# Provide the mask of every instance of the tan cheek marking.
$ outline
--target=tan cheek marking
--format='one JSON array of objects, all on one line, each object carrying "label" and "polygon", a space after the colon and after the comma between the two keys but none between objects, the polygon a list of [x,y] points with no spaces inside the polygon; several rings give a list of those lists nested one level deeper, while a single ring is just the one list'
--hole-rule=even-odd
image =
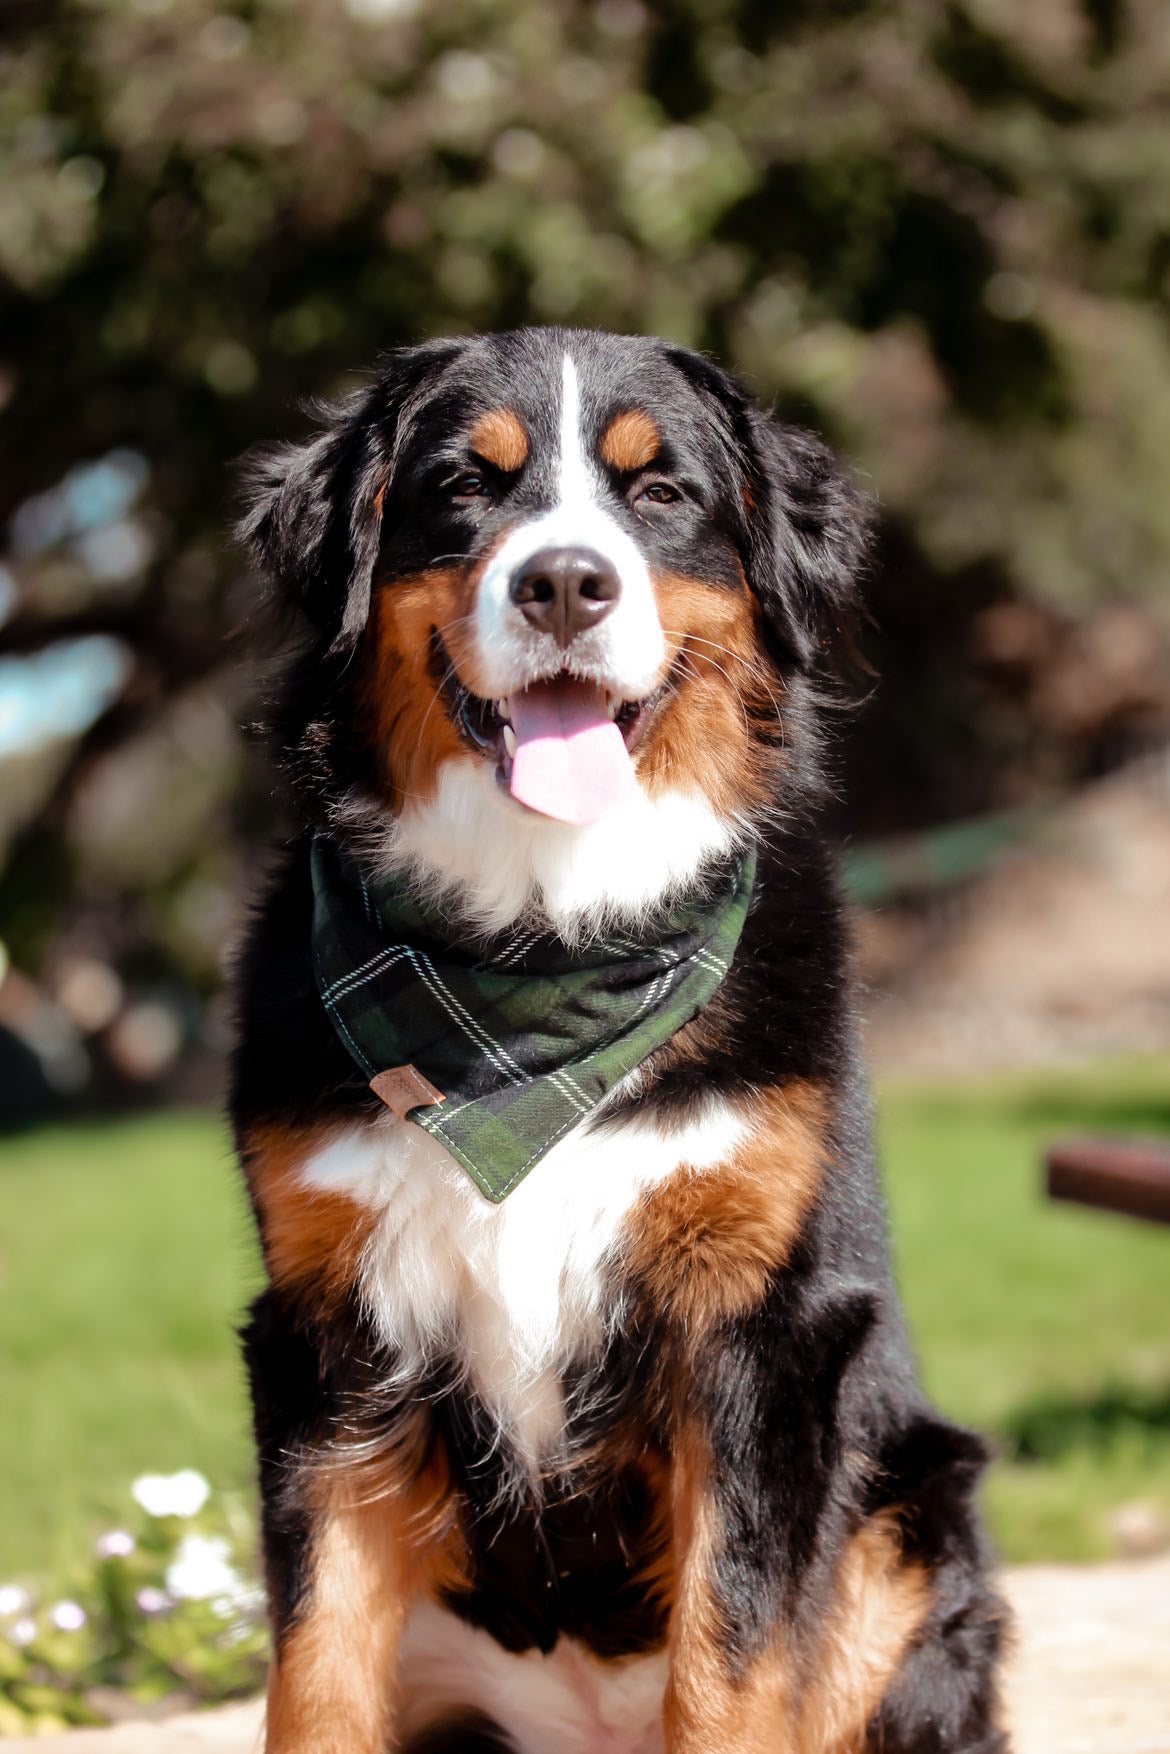
[{"label": "tan cheek marking", "polygon": [[931,1609],[931,1582],[926,1568],[903,1557],[895,1512],[886,1511],[864,1524],[846,1548],[838,1572],[835,1604],[828,1619],[826,1636],[809,1664],[810,1682],[801,1700],[799,1754],[863,1754],[867,1728]]},{"label": "tan cheek marking", "polygon": [[464,674],[464,656],[470,654],[477,576],[472,568],[434,569],[387,586],[376,594],[366,637],[366,677],[363,689],[370,734],[378,746],[395,807],[433,796],[443,762],[467,751],[432,675],[430,646],[432,629],[437,628],[451,658]]},{"label": "tan cheek marking", "polygon": [[623,1263],[655,1307],[693,1334],[719,1320],[746,1311],[762,1301],[772,1275],[786,1263],[819,1192],[826,1156],[824,1130],[829,1105],[824,1090],[813,1084],[793,1083],[765,1096],[755,1134],[735,1152],[727,1165],[705,1171],[682,1170],[645,1195],[629,1224]]},{"label": "tan cheek marking", "polygon": [[329,1129],[291,1133],[274,1128],[257,1129],[246,1138],[243,1154],[245,1171],[259,1211],[267,1269],[273,1284],[308,1295],[325,1310],[343,1301],[357,1278],[362,1254],[376,1218],[344,1194],[325,1192],[302,1185],[297,1178],[298,1169],[329,1139]]},{"label": "tan cheek marking", "polygon": [[505,472],[514,472],[522,468],[528,457],[529,447],[528,435],[517,414],[511,409],[501,408],[487,412],[479,418],[470,435],[471,447],[489,463]]},{"label": "tan cheek marking", "polygon": [[780,680],[771,671],[757,633],[758,616],[746,585],[739,590],[680,575],[664,574],[654,578],[656,605],[667,642],[669,661],[679,673],[678,687],[638,752],[639,778],[650,793],[668,786],[700,791],[722,815],[765,803],[775,792],[777,755],[753,737],[752,717],[774,718],[781,690]]},{"label": "tan cheek marking", "polygon": [[311,1490],[313,1540],[308,1592],[269,1669],[266,1754],[383,1754],[389,1745],[395,1714],[392,1680],[399,1638],[411,1603],[424,1593],[434,1594],[465,1579],[465,1569],[452,1518],[445,1520],[441,1537],[435,1535],[435,1494],[449,1494],[444,1462],[414,1481],[397,1483],[393,1495],[372,1497],[344,1473],[322,1472]]},{"label": "tan cheek marking", "polygon": [[644,410],[632,409],[618,414],[607,428],[600,441],[600,456],[605,463],[619,472],[632,472],[647,467],[658,454],[662,442],[654,419]]}]

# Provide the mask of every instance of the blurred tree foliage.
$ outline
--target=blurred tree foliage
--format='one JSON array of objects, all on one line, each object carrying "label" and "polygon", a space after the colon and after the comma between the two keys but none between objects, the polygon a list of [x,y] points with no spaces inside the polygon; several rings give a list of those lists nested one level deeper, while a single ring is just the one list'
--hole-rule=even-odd
[{"label": "blurred tree foliage", "polygon": [[[438,332],[540,321],[657,331],[720,354],[787,414],[814,423],[852,458],[885,509],[871,646],[884,680],[850,755],[854,827],[870,833],[988,808],[1085,775],[1166,723],[1157,609],[1170,550],[1170,332],[1170,34],[1161,0],[699,0],[670,6],[619,0],[9,0],[0,19],[0,380],[5,441],[0,526],[7,526],[8,649],[27,654],[82,636],[112,635],[125,664],[108,708],[20,787],[0,895],[9,945],[26,969],[102,954],[133,983],[182,977],[210,991],[244,848],[269,824],[268,805],[239,748],[248,695],[227,632],[247,619],[251,585],[226,543],[231,460],[256,439],[298,430],[297,398],[336,387],[382,348]],[[92,979],[79,1008],[104,1009]]]}]

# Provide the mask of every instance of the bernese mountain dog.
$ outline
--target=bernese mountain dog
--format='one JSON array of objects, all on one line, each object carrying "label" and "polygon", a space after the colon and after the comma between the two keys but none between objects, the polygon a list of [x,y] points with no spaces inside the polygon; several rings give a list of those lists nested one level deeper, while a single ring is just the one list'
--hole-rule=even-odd
[{"label": "bernese mountain dog", "polygon": [[662,341],[552,328],[431,342],[392,355],[301,444],[267,452],[252,465],[242,534],[274,594],[303,624],[271,721],[302,821],[257,907],[240,959],[232,1115],[268,1274],[246,1329],[274,1645],[266,1720],[268,1754],[494,1751],[515,1754],[988,1754],[1004,1748],[995,1680],[1005,1626],[974,1504],[983,1446],[935,1413],[920,1388],[894,1284],[852,1007],[848,940],[824,829],[824,702],[849,648],[866,501],[820,441],[768,418],[734,379],[705,357]]}]

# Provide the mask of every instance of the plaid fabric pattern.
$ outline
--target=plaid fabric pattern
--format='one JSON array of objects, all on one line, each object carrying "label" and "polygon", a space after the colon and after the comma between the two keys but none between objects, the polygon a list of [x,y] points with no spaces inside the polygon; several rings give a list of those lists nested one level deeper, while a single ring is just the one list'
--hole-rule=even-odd
[{"label": "plaid fabric pattern", "polygon": [[647,939],[616,937],[572,952],[557,938],[519,929],[485,943],[461,945],[444,916],[392,878],[367,881],[330,838],[318,835],[312,847],[314,965],[320,996],[343,1043],[368,1079],[391,1067],[412,1064],[446,1096],[443,1104],[411,1110],[409,1119],[440,1139],[490,1201],[500,1202],[575,1123],[591,1112],[614,1085],[700,1011],[718,987],[731,963],[748,911],[755,873],[755,853],[721,867]]}]

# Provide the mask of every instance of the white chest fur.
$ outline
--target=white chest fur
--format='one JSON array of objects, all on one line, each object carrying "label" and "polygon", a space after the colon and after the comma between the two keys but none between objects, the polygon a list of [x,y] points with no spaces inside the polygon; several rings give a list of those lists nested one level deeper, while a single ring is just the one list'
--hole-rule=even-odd
[{"label": "white chest fur", "polygon": [[573,1640],[563,1638],[548,1656],[534,1650],[518,1655],[504,1650],[486,1631],[470,1626],[432,1601],[419,1603],[408,1622],[399,1656],[400,1730],[410,1736],[458,1708],[476,1708],[504,1730],[518,1754],[664,1754],[663,1703],[668,1663],[666,1651],[601,1662]]},{"label": "white chest fur", "polygon": [[441,1355],[455,1356],[521,1455],[531,1462],[556,1454],[563,1426],[562,1372],[597,1349],[606,1334],[606,1272],[629,1214],[644,1191],[677,1173],[713,1167],[726,1160],[749,1131],[747,1121],[719,1099],[700,1118],[671,1129],[643,1116],[592,1131],[584,1124],[561,1140],[501,1205],[488,1202],[435,1138],[391,1116],[340,1132],[299,1171],[305,1185],[346,1195],[380,1216],[362,1263],[362,1291],[372,1320],[410,1378]]}]

